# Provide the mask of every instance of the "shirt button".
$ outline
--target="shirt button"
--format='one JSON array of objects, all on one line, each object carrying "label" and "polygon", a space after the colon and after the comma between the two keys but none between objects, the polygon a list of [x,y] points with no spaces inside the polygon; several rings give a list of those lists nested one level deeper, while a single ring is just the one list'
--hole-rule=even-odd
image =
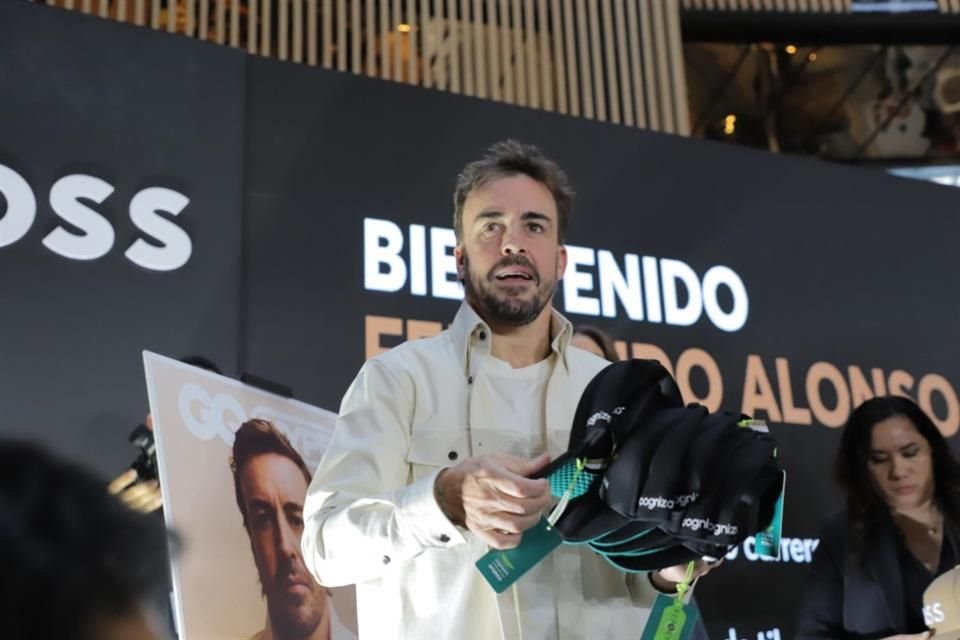
[{"label": "shirt button", "polygon": [[469,376],[467,382],[468,380],[468,384],[472,385],[473,383],[473,376]]},{"label": "shirt button", "polygon": [[445,543],[449,542],[450,541],[450,537],[446,534],[442,534],[439,538],[440,542]]},{"label": "shirt button", "polygon": [[385,566],[391,562],[390,556],[384,555],[382,561]]},{"label": "shirt button", "polygon": [[485,340],[486,338],[486,332],[482,330],[479,332],[479,336],[480,340]]},{"label": "shirt button", "polygon": [[449,451],[448,456],[449,460],[453,461],[457,460],[459,454],[455,451]]}]

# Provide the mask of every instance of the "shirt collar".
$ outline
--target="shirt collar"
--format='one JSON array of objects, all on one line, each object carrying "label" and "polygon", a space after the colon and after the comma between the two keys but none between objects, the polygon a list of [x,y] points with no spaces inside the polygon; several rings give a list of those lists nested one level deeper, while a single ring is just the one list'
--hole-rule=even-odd
[{"label": "shirt collar", "polygon": [[[485,344],[488,353],[493,334],[488,325],[465,300],[461,305],[450,328],[450,332],[455,345],[462,369],[469,375],[469,367],[470,355],[473,349]],[[552,338],[551,349],[558,356],[558,360],[569,370],[567,359],[568,346],[573,334],[573,326],[566,318],[555,309],[551,308],[550,334]]]}]

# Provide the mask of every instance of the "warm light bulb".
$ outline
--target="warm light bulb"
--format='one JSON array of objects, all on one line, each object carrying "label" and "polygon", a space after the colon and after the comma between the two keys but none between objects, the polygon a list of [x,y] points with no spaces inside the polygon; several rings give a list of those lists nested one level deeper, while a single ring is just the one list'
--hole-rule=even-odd
[{"label": "warm light bulb", "polygon": [[397,27],[397,31],[403,33],[407,33],[411,32],[413,28],[410,24],[404,23],[400,23]]},{"label": "warm light bulb", "polygon": [[793,55],[797,53],[797,48],[796,46],[791,44],[786,46],[785,50],[789,55]]},{"label": "warm light bulb", "polygon": [[731,135],[735,132],[736,122],[736,116],[733,114],[728,114],[724,119],[724,133],[727,135]]}]

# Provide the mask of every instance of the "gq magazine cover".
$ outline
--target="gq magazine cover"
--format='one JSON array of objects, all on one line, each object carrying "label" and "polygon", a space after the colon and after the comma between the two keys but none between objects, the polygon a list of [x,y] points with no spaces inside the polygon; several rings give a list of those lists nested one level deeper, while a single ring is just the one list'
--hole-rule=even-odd
[{"label": "gq magazine cover", "polygon": [[158,468],[167,526],[177,531],[184,544],[172,563],[173,605],[180,640],[281,640],[286,637],[301,637],[313,640],[357,640],[355,592],[353,586],[329,589],[317,585],[305,568],[300,549],[303,504],[309,481],[333,433],[336,414],[151,352],[144,352],[145,374],[156,439]]}]

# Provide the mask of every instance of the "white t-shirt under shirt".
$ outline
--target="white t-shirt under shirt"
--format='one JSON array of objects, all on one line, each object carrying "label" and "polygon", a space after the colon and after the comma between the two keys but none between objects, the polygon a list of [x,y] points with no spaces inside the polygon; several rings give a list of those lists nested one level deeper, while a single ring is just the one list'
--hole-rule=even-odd
[{"label": "white t-shirt under shirt", "polygon": [[[487,357],[474,382],[481,397],[490,399],[481,410],[487,414],[480,424],[496,425],[499,433],[496,439],[501,445],[501,452],[528,460],[547,451],[545,415],[546,388],[556,357],[552,353],[549,358],[530,366],[516,369],[507,363],[491,356]],[[548,556],[499,597],[516,599],[517,622],[524,640],[552,639],[558,638],[556,590],[552,587],[554,579],[554,556]]]}]

